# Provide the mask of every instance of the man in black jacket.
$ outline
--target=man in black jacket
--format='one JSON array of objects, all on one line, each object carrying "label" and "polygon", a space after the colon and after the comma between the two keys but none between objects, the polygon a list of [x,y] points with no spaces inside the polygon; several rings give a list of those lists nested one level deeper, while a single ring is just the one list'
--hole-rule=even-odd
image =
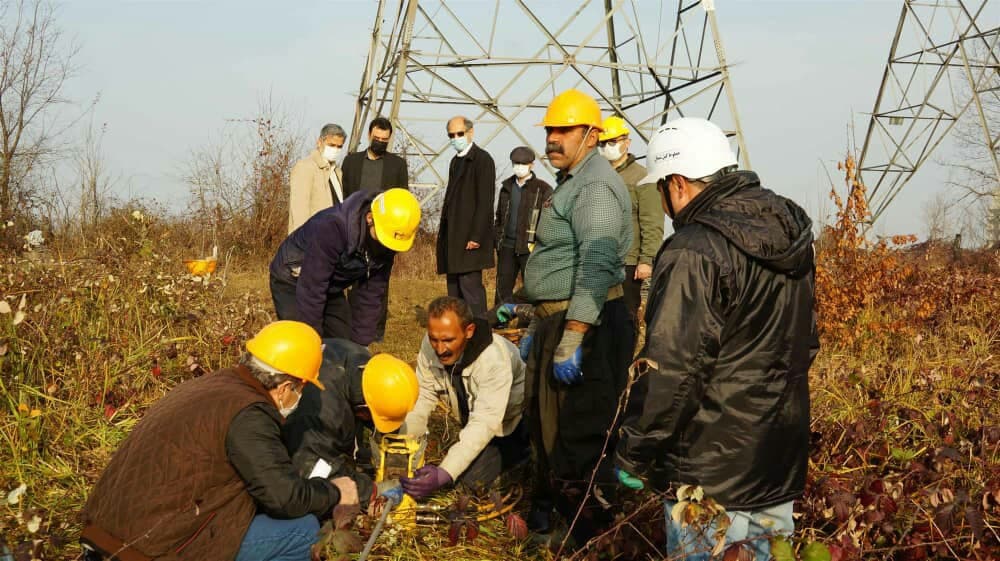
[{"label": "man in black jacket", "polygon": [[494,306],[511,301],[514,287],[518,274],[523,275],[524,268],[535,240],[535,233],[542,206],[553,193],[550,185],[536,176],[532,170],[535,159],[535,153],[528,146],[519,146],[511,152],[510,157],[514,174],[502,182],[495,218],[495,237],[497,248],[497,276]]},{"label": "man in black jacket", "polygon": [[482,270],[494,267],[493,205],[495,189],[495,167],[492,156],[473,143],[473,122],[460,116],[447,121],[447,130],[451,146],[457,153],[450,162],[448,183],[441,212],[436,248],[438,274],[446,274],[448,295],[465,300],[477,317],[486,317],[486,296],[482,278]]},{"label": "man in black jacket", "polygon": [[[351,153],[346,156],[341,167],[342,171],[342,186],[344,198],[360,191],[379,193],[392,188],[408,189],[408,172],[406,161],[401,157],[388,151],[393,129],[391,122],[383,117],[377,117],[371,121],[368,128],[369,134],[369,147],[365,150]],[[382,306],[376,326],[376,340],[381,341],[384,335],[388,311],[388,283],[382,295]]]},{"label": "man in black jacket", "polygon": [[[640,489],[646,482],[659,491],[675,484],[698,486],[725,509],[731,523],[725,537],[728,542],[746,540],[758,559],[769,559],[768,535],[792,532],[792,501],[803,494],[808,458],[810,413],[808,370],[819,348],[814,316],[814,261],[810,218],[797,204],[763,188],[754,172],[736,171],[737,161],[722,130],[704,119],[681,118],[662,125],[651,140],[648,153],[649,174],[642,183],[656,183],[676,232],[663,245],[656,260],[646,316],[647,340],[639,361],[645,368],[633,387],[616,454],[617,476],[624,485]],[[686,559],[708,559],[714,544],[714,524],[680,526],[669,513],[686,506],[667,501],[667,557],[687,554]]]}]

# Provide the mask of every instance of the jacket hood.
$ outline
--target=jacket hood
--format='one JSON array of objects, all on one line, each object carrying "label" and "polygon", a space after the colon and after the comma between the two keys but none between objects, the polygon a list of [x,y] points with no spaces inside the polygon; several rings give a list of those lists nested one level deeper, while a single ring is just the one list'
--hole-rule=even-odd
[{"label": "jacket hood", "polygon": [[772,270],[794,278],[800,278],[814,269],[812,222],[804,210],[794,202],[762,187],[756,174],[748,171],[740,171],[725,176],[711,185],[678,214],[674,221],[675,230],[696,222],[717,231],[747,255]]},{"label": "jacket hood", "polygon": [[476,361],[479,357],[489,346],[493,342],[492,331],[486,319],[476,317],[473,321],[475,328],[475,332],[468,342],[459,361],[459,367],[463,370]]},{"label": "jacket hood", "polygon": [[369,235],[366,223],[366,216],[370,209],[372,202],[378,193],[366,191],[361,191],[346,198],[341,206],[348,229],[347,234],[349,254],[364,250],[366,241]]}]

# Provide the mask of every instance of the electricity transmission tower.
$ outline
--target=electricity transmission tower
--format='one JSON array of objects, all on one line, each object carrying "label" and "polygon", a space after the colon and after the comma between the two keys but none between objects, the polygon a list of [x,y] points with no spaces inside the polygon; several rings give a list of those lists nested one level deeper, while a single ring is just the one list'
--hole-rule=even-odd
[{"label": "electricity transmission tower", "polygon": [[984,100],[996,104],[1000,97],[1000,61],[997,54],[1000,41],[1000,4],[990,5],[990,0],[904,0],[882,81],[868,125],[859,161],[861,176],[868,188],[868,197],[873,221],[877,219],[965,113],[971,110],[981,128],[995,179],[1000,177],[1000,130],[992,130]]},{"label": "electricity transmission tower", "polygon": [[507,155],[514,146],[528,145],[541,155],[545,132],[536,126],[553,96],[573,86],[597,98],[605,115],[620,114],[630,125],[639,154],[652,132],[670,117],[695,116],[711,118],[733,138],[744,166],[749,169],[749,159],[740,125],[713,0],[680,0],[676,2],[647,2],[620,0],[528,3],[522,0],[451,2],[444,0],[379,0],[370,49],[359,88],[350,146],[353,151],[367,135],[367,123],[378,114],[393,121],[396,147],[407,157],[411,173],[411,186],[426,203],[441,194],[453,152],[448,148],[445,130],[447,119],[460,114],[474,120],[474,141],[493,154],[500,177],[510,173]]}]

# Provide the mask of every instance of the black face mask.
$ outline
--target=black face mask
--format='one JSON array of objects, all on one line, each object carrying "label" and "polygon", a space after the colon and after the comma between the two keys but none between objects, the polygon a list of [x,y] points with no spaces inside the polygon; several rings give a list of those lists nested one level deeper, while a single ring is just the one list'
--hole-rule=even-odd
[{"label": "black face mask", "polygon": [[376,155],[380,156],[384,155],[387,151],[388,143],[383,141],[373,140],[370,144],[370,151]]}]

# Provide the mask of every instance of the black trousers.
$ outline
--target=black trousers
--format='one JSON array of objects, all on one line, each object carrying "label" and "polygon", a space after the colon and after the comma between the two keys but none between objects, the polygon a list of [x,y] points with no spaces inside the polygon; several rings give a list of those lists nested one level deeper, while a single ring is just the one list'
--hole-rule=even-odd
[{"label": "black trousers", "polygon": [[637,330],[639,326],[639,318],[638,314],[641,303],[641,293],[643,281],[634,278],[637,265],[625,265],[625,280],[623,284],[624,294],[623,299]]},{"label": "black trousers", "polygon": [[[337,338],[350,339],[351,333],[351,310],[347,299],[343,292],[328,295],[326,305],[324,309],[322,330],[320,334],[322,338]],[[270,289],[278,320],[300,320],[296,298],[296,284],[291,284],[278,280],[272,275],[270,279]]]},{"label": "black trousers", "polygon": [[462,299],[469,305],[474,316],[484,318],[486,317],[486,294],[482,279],[482,270],[463,273],[447,274],[446,277],[448,295],[453,297]]},{"label": "black trousers", "polygon": [[503,303],[512,301],[512,296],[518,275],[522,275],[530,253],[518,254],[514,247],[501,246],[497,253],[496,288],[494,302],[494,308]]},{"label": "black trousers", "polygon": [[463,473],[458,477],[458,483],[479,491],[494,481],[503,473],[527,461],[530,457],[530,446],[527,432],[523,419],[509,436],[501,437],[494,437]]},{"label": "black trousers", "polygon": [[628,365],[632,362],[635,339],[635,329],[623,299],[605,302],[598,325],[592,326],[584,337],[581,369],[583,380],[577,385],[565,386],[553,378],[553,356],[562,336],[565,320],[565,311],[542,318],[536,315],[537,327],[527,363],[526,385],[527,423],[536,461],[535,502],[554,506],[567,521],[571,522],[581,504],[585,506],[571,533],[580,546],[611,524],[612,516],[592,497],[584,504],[583,498],[592,474],[597,469],[595,481],[605,500],[612,502],[617,488],[611,460],[617,440],[617,427],[612,427],[620,396],[626,386]]}]

